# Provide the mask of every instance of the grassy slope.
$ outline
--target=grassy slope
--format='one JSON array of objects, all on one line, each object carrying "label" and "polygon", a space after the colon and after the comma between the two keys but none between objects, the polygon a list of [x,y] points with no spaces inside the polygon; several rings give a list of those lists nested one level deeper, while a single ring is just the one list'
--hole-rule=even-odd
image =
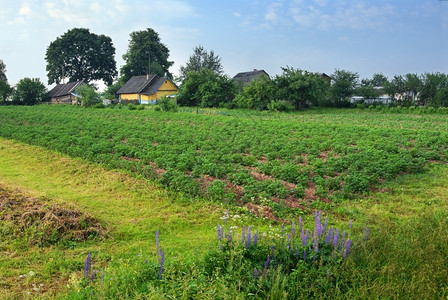
[{"label": "grassy slope", "polygon": [[[43,249],[32,248],[14,249],[1,249],[0,274],[6,274],[6,284],[0,285],[0,293],[13,291],[17,297],[23,292],[19,289],[31,290],[32,284],[43,282],[55,289],[63,288],[56,280],[67,280],[70,273],[81,270],[86,252],[92,251],[97,259],[104,263],[112,256],[134,255],[140,251],[147,253],[154,252],[154,233],[157,227],[161,229],[161,241],[169,255],[187,258],[197,252],[205,251],[207,245],[213,242],[215,234],[214,226],[224,209],[213,205],[206,205],[173,195],[147,182],[135,179],[118,172],[111,172],[77,159],[71,159],[53,152],[0,139],[0,185],[19,189],[36,196],[46,196],[65,205],[74,206],[97,217],[112,230],[112,239],[93,243],[80,244],[71,250],[54,247]],[[355,224],[368,224],[372,231],[369,251],[362,257],[355,257],[351,263],[351,267],[340,281],[349,281],[352,288],[345,296],[363,298],[379,297],[394,298],[406,298],[418,296],[422,298],[439,298],[447,295],[448,274],[446,269],[448,253],[448,230],[447,226],[448,196],[445,189],[448,184],[448,168],[444,165],[434,165],[427,173],[403,176],[382,187],[386,191],[358,201],[343,202],[326,212],[332,223],[347,222],[352,218]],[[38,275],[30,279],[16,282],[18,276],[32,270]]]},{"label": "grassy slope", "polygon": [[[87,252],[92,251],[94,259],[105,261],[113,255],[126,255],[155,252],[154,241],[156,228],[160,229],[160,241],[168,256],[186,257],[202,252],[213,239],[215,225],[224,210],[214,205],[206,205],[170,195],[165,191],[145,181],[136,179],[119,172],[108,171],[78,159],[71,159],[59,154],[36,147],[29,146],[0,139],[0,186],[12,189],[19,189],[26,194],[37,197],[45,196],[65,206],[73,207],[90,214],[97,218],[111,230],[111,238],[103,241],[76,245],[74,249],[62,249],[57,247],[43,248],[29,248],[24,245],[2,247],[0,259],[1,273],[5,275],[4,282],[0,287],[0,294],[13,292],[18,297],[24,292],[32,290],[32,284],[44,283],[43,290],[65,288],[58,281],[66,282],[71,272],[81,270]],[[27,274],[30,270],[37,274],[31,279],[18,280],[19,274]]]}]

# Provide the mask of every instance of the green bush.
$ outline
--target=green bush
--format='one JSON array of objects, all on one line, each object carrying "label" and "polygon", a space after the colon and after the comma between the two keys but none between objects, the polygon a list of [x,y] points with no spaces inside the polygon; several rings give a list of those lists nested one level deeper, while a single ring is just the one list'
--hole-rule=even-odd
[{"label": "green bush", "polygon": [[295,107],[293,105],[286,101],[282,100],[273,100],[268,104],[267,105],[267,109],[271,111],[276,111],[287,112],[294,111]]},{"label": "green bush", "polygon": [[167,96],[163,96],[157,101],[158,105],[162,111],[166,111],[177,112],[178,110],[178,106],[175,98],[171,98]]}]

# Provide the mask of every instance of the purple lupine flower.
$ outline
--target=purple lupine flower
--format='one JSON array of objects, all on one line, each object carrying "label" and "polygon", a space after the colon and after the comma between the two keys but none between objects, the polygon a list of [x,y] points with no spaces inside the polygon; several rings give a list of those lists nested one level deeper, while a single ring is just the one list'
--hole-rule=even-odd
[{"label": "purple lupine flower", "polygon": [[304,249],[303,260],[306,261],[307,257],[306,249],[305,251]]},{"label": "purple lupine flower", "polygon": [[162,279],[162,275],[164,271],[164,261],[165,263],[164,252],[162,251],[160,251],[161,257],[160,266],[159,275],[159,279]]},{"label": "purple lupine flower", "polygon": [[299,217],[299,230],[302,231],[303,230],[302,225],[302,217]]},{"label": "purple lupine flower", "polygon": [[304,231],[305,230],[301,229],[301,241],[303,246],[305,246],[304,244],[305,236]]},{"label": "purple lupine flower", "polygon": [[335,249],[337,248],[339,240],[339,229],[337,229],[335,236],[334,234],[333,244]]},{"label": "purple lupine flower", "polygon": [[270,262],[270,257],[268,254],[267,259],[264,265],[265,271],[268,267]]},{"label": "purple lupine flower", "polygon": [[231,228],[229,228],[228,237],[227,235],[228,239],[228,242],[231,242],[232,241]]},{"label": "purple lupine flower", "polygon": [[309,236],[309,231],[307,228],[306,233],[303,245],[306,246],[308,244]]},{"label": "purple lupine flower", "polygon": [[325,220],[324,224],[323,233],[327,231],[328,221],[328,217],[326,217]]},{"label": "purple lupine flower", "polygon": [[295,224],[296,223],[292,222],[292,228],[291,231],[293,240],[294,239],[295,233]]},{"label": "purple lupine flower", "polygon": [[295,255],[297,259],[299,259],[299,255],[298,248],[296,248],[295,251]]},{"label": "purple lupine flower", "polygon": [[333,240],[334,230],[335,229],[331,228],[328,231],[327,238],[326,236],[326,241],[324,241],[328,244]]},{"label": "purple lupine flower", "polygon": [[225,211],[224,220],[224,224],[227,225],[228,216],[229,216],[228,210]]},{"label": "purple lupine flower", "polygon": [[352,244],[352,242],[349,238],[346,242],[345,249],[343,253],[343,257],[344,259],[347,258],[348,254],[349,256],[351,246]]},{"label": "purple lupine flower", "polygon": [[365,228],[365,234],[364,241],[367,242],[370,231],[371,230],[366,227]]},{"label": "purple lupine flower", "polygon": [[318,250],[318,240],[316,236],[314,239],[313,247],[314,245],[314,252],[316,252],[317,254]]},{"label": "purple lupine flower", "polygon": [[351,219],[349,222],[349,229],[352,229],[353,223]]},{"label": "purple lupine flower", "polygon": [[91,266],[91,252],[89,252],[87,257],[85,261],[84,268],[84,278],[88,278],[89,274],[90,274]]},{"label": "purple lupine flower", "polygon": [[247,236],[247,248],[250,248],[251,238],[251,226],[248,227]]},{"label": "purple lupine flower", "polygon": [[258,230],[257,233],[254,235],[253,244],[255,247],[257,245],[258,235]]},{"label": "purple lupine flower", "polygon": [[242,243],[244,246],[245,242],[245,237],[246,231],[245,233],[246,230],[244,225],[243,224],[242,233]]},{"label": "purple lupine flower", "polygon": [[219,242],[221,239],[221,229],[219,223],[217,226],[217,238]]},{"label": "purple lupine flower", "polygon": [[288,236],[287,234],[288,238],[288,250],[291,250],[291,236],[288,232]]},{"label": "purple lupine flower", "polygon": [[96,273],[94,269],[92,272],[92,274],[91,279],[93,283],[96,279]]},{"label": "purple lupine flower", "polygon": [[282,224],[281,227],[281,236],[283,239],[284,231],[284,224]]},{"label": "purple lupine flower", "polygon": [[345,229],[342,234],[342,238],[340,242],[340,248],[341,252],[343,250],[343,246],[345,241],[346,234]]}]

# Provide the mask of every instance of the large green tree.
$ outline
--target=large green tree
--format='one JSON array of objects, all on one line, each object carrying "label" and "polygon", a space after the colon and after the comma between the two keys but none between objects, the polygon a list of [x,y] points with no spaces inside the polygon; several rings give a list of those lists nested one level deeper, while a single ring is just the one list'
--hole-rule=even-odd
[{"label": "large green tree", "polygon": [[0,81],[2,81],[7,82],[6,71],[6,66],[3,61],[3,60],[0,59]]},{"label": "large green tree", "polygon": [[265,76],[259,76],[259,77],[249,82],[243,89],[235,98],[233,102],[238,108],[249,109],[255,109],[262,110],[266,109],[268,104],[275,98],[275,93],[276,89],[274,81],[273,81]]},{"label": "large green tree", "polygon": [[179,81],[182,82],[184,81],[188,73],[192,71],[198,72],[205,68],[207,68],[218,74],[222,74],[223,70],[223,67],[221,63],[221,58],[215,54],[213,50],[208,51],[199,45],[193,49],[193,54],[189,58],[185,65],[180,67]]},{"label": "large green tree", "polygon": [[186,106],[217,107],[226,103],[230,103],[234,99],[236,87],[231,79],[224,75],[218,74],[207,68],[205,68],[198,72],[194,71],[188,73],[177,98],[179,104]]},{"label": "large green tree", "polygon": [[359,74],[351,71],[343,70],[336,69],[332,76],[332,80],[331,93],[333,102],[335,106],[343,106],[349,104],[348,100],[353,94],[359,82]]},{"label": "large green tree", "polygon": [[426,106],[430,105],[436,107],[448,107],[448,77],[446,74],[438,73],[425,73],[422,77],[422,88],[420,96],[420,100],[422,104]]},{"label": "large green tree", "polygon": [[165,74],[172,79],[172,75],[169,71],[170,66],[172,66],[174,62],[168,60],[169,54],[169,50],[166,45],[161,42],[158,33],[149,28],[143,31],[137,31],[130,34],[130,39],[127,51],[123,56],[125,64],[120,70],[123,82],[128,81],[133,76],[145,75],[148,71],[148,67],[150,67],[150,73],[160,76],[165,76]]},{"label": "large green tree", "polygon": [[74,81],[83,80],[88,83],[94,80],[102,80],[109,85],[113,82],[113,78],[117,75],[116,62],[114,57],[115,51],[111,38],[104,35],[97,35],[84,28],[75,28],[68,31],[49,44],[46,53],[48,84],[61,82],[64,77],[68,77],[70,81]]},{"label": "large green tree", "polygon": [[48,93],[46,88],[44,84],[37,78],[25,78],[19,81],[13,94],[13,103],[17,104],[28,105],[32,105],[40,103],[45,101],[48,97]]},{"label": "large green tree", "polygon": [[0,80],[0,104],[4,104],[9,98],[12,94],[14,90],[9,84],[5,81]]},{"label": "large green tree", "polygon": [[275,81],[277,89],[277,98],[280,100],[284,100],[290,102],[297,109],[305,107],[309,105],[318,105],[326,96],[328,89],[328,83],[317,73],[310,72],[299,69],[295,69],[291,67],[282,68],[283,72],[280,76],[276,76]]}]

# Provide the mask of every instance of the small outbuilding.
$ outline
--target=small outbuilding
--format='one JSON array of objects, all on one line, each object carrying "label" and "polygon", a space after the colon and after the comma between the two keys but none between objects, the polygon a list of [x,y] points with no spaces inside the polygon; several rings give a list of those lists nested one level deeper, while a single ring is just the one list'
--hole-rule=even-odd
[{"label": "small outbuilding", "polygon": [[63,84],[57,84],[49,93],[49,97],[52,104],[57,104],[61,103],[70,104],[77,104],[78,102],[78,97],[75,92],[76,89],[80,86],[84,84],[84,81],[80,81]]},{"label": "small outbuilding", "polygon": [[258,78],[261,76],[263,76],[270,80],[270,77],[268,73],[263,70],[259,70],[255,69],[253,71],[243,72],[241,72],[237,74],[233,77],[234,82],[238,85],[242,87],[246,85],[253,80]]},{"label": "small outbuilding", "polygon": [[178,93],[178,89],[176,85],[167,77],[159,77],[156,75],[148,75],[144,76],[134,76],[129,79],[117,92],[119,101],[122,103],[130,103],[151,104],[155,104],[157,100],[164,96],[170,96]]}]

